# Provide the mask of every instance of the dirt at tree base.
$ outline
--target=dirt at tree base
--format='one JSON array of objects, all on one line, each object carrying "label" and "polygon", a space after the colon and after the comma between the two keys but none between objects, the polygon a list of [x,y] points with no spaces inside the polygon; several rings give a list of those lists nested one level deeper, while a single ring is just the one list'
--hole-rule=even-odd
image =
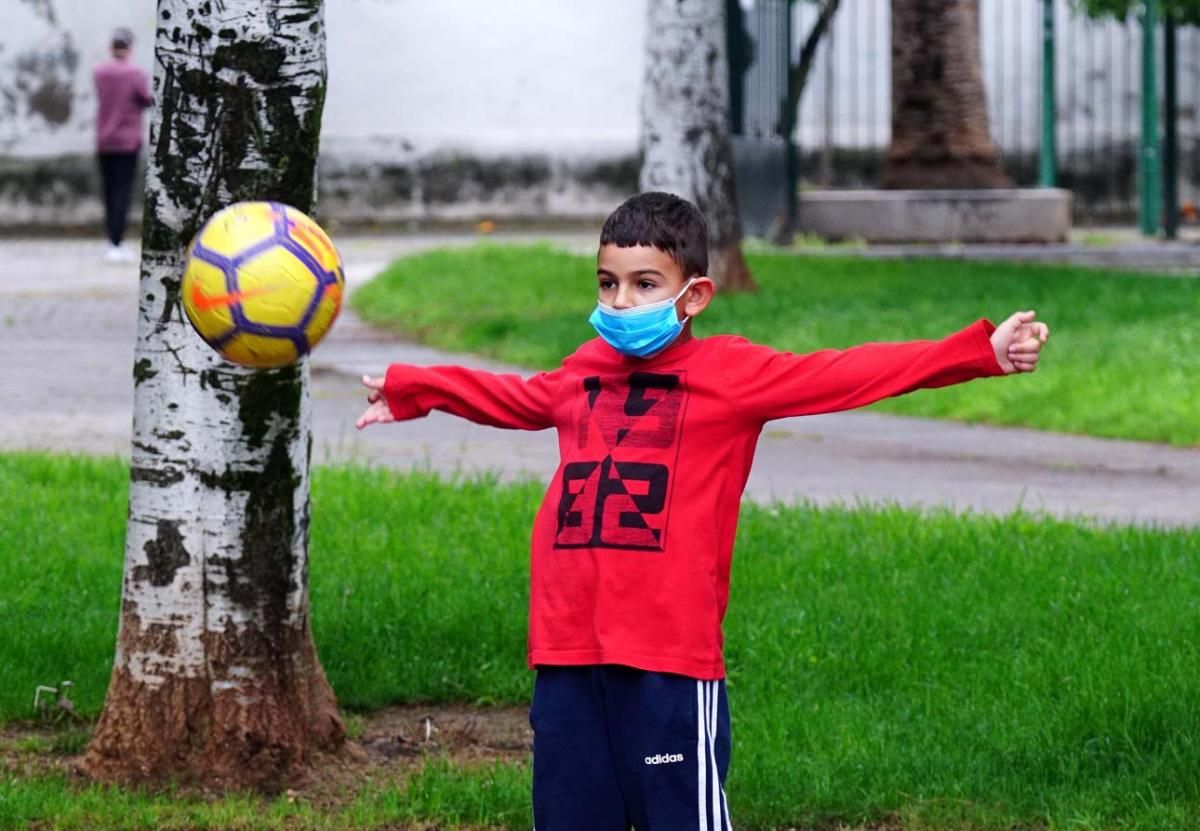
[{"label": "dirt at tree base", "polygon": [[[458,766],[484,765],[497,762],[527,764],[531,758],[533,734],[529,724],[527,707],[484,708],[467,705],[405,705],[374,712],[362,717],[362,733],[348,740],[351,752],[319,758],[308,783],[301,783],[292,789],[296,796],[322,808],[335,808],[349,801],[364,784],[384,785],[402,782],[428,760],[447,760]],[[352,716],[347,719],[352,725],[357,720]]]},{"label": "dirt at tree base", "polygon": [[[467,705],[404,705],[385,709],[361,716],[344,715],[354,737],[347,739],[347,752],[318,755],[306,779],[294,783],[280,798],[304,801],[314,807],[331,810],[349,805],[364,785],[383,786],[402,783],[429,760],[445,760],[463,767],[499,762],[525,764],[531,759],[532,739],[527,707],[484,708]],[[24,723],[13,723],[0,728],[0,776],[30,778],[61,774],[81,786],[89,783],[76,766],[94,724],[46,726]],[[217,800],[223,792],[190,785],[172,791],[182,798]]]},{"label": "dirt at tree base", "polygon": [[[444,760],[465,768],[495,763],[528,764],[531,758],[533,735],[526,706],[482,707],[463,704],[395,706],[363,715],[342,714],[351,734],[346,753],[319,756],[305,782],[297,782],[279,797],[264,797],[264,802],[278,798],[303,802],[318,810],[335,812],[349,806],[363,789],[402,785],[427,762]],[[39,726],[27,723],[12,723],[0,727],[0,777],[30,778],[60,775],[82,788],[90,782],[78,772],[77,762],[94,725]],[[889,817],[864,824],[846,824],[835,819],[805,827],[804,831],[906,831],[904,820]],[[172,790],[181,799],[216,801],[226,794],[222,791],[192,786]],[[440,831],[444,824],[385,825],[376,831]],[[474,831],[474,826],[454,826],[461,831]],[[782,828],[778,831],[801,831],[796,828]]]}]

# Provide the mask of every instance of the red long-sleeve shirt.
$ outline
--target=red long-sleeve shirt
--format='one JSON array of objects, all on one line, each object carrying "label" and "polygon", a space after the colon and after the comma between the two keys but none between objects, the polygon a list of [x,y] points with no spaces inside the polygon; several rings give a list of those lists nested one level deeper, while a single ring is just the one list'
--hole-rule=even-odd
[{"label": "red long-sleeve shirt", "polygon": [[943,340],[865,345],[802,355],[780,352],[730,335],[686,340],[647,360],[622,356],[598,338],[585,343],[557,369],[526,379],[458,367],[389,366],[383,392],[396,420],[419,418],[436,408],[482,424],[527,430],[557,428],[561,460],[532,528],[529,665],[617,664],[705,679],[724,678],[722,622],[727,607],[731,561],[740,502],[762,426],[770,419],[851,409],[919,388],[943,386],[1002,372],[988,338],[994,327],[983,319]]}]

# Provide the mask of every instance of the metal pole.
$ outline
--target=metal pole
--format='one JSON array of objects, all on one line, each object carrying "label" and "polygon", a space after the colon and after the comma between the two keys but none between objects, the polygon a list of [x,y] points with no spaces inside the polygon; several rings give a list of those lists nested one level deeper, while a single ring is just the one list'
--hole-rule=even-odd
[{"label": "metal pole", "polygon": [[825,54],[824,125],[820,172],[821,184],[822,188],[831,188],[833,183],[834,105],[834,52],[833,31],[831,26],[825,34]]},{"label": "metal pole", "polygon": [[1139,170],[1139,222],[1141,233],[1146,236],[1156,235],[1160,227],[1161,202],[1161,173],[1158,137],[1158,122],[1156,34],[1158,14],[1158,0],[1144,0],[1142,23],[1141,148]]},{"label": "metal pole", "polygon": [[[797,194],[799,174],[799,158],[793,129],[784,137],[785,165],[785,219],[784,226],[781,230],[779,243],[790,244],[797,221]],[[783,5],[786,11],[783,41],[785,45],[784,56],[786,71],[785,100],[790,100],[787,86],[791,81],[791,69],[793,38],[792,3],[788,2]]]},{"label": "metal pole", "polygon": [[1174,14],[1168,10],[1164,16],[1164,128],[1163,161],[1164,227],[1167,239],[1176,239],[1179,219],[1178,180],[1178,112],[1177,77],[1177,35]]},{"label": "metal pole", "polygon": [[1056,183],[1056,103],[1054,29],[1054,0],[1043,0],[1043,47],[1042,78],[1042,122],[1039,184],[1044,187],[1054,187]]}]

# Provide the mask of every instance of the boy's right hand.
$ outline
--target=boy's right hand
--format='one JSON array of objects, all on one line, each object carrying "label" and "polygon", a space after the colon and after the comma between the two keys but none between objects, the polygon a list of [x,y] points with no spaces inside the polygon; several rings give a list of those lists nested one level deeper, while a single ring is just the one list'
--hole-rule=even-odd
[{"label": "boy's right hand", "polygon": [[367,376],[363,376],[362,382],[370,391],[367,398],[369,405],[356,422],[356,428],[360,430],[371,424],[388,423],[395,420],[383,392],[385,378],[374,378]]},{"label": "boy's right hand", "polygon": [[1005,374],[1032,372],[1036,370],[1041,351],[1050,334],[1049,328],[1044,322],[1036,321],[1036,313],[1031,310],[1016,312],[994,329],[990,338],[997,362]]}]

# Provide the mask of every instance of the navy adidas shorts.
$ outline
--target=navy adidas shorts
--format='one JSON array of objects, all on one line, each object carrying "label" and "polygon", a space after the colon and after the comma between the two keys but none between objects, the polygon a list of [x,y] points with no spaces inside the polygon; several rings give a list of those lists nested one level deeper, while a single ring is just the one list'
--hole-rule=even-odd
[{"label": "navy adidas shorts", "polygon": [[584,666],[580,667],[538,667],[530,719],[534,734],[533,769],[533,802],[535,831],[627,831],[631,826],[639,831],[731,831],[723,786],[730,758],[729,717],[724,681],[705,681],[617,666]]}]

